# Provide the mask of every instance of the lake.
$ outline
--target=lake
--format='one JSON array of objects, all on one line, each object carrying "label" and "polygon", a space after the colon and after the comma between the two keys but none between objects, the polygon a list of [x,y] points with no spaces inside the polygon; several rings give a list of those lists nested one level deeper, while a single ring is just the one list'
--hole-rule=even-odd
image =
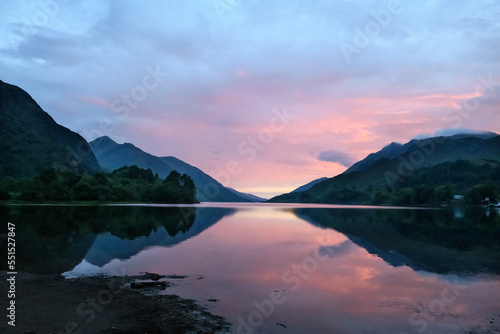
[{"label": "lake", "polygon": [[69,278],[84,275],[135,275],[143,272],[187,276],[168,280],[174,284],[164,292],[196,300],[211,312],[223,316],[232,323],[235,333],[500,333],[500,211],[495,209],[469,208],[430,209],[317,205],[206,203],[194,206],[117,205],[101,206],[0,206],[0,220],[16,223],[17,271],[63,275]]}]

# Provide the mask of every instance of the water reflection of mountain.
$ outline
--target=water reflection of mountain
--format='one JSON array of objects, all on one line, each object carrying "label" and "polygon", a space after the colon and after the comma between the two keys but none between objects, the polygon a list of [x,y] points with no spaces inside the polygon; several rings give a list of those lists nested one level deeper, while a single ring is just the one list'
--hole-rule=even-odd
[{"label": "water reflection of mountain", "polygon": [[[88,220],[85,213],[85,209],[66,206],[62,207],[42,206],[0,206],[0,216],[2,233],[6,233],[7,222],[15,223],[16,255],[16,271],[46,274],[54,274],[61,273],[70,269],[80,262],[95,239],[95,233],[89,228],[89,224],[81,222]],[[6,261],[1,261],[0,269],[6,270]],[[6,247],[2,247],[1,252],[6,251]]]},{"label": "water reflection of mountain", "polygon": [[[103,264],[114,258],[127,258],[150,246],[172,246],[200,233],[214,224],[223,217],[233,213],[234,209],[223,209],[160,207],[118,206],[0,206],[0,220],[16,224],[16,270],[25,272],[49,274],[57,274],[71,270],[84,259],[98,265]],[[7,269],[5,260],[0,266],[1,271]],[[0,232],[5,234],[7,225],[3,224]],[[6,246],[0,252],[6,252]]]},{"label": "water reflection of mountain", "polygon": [[295,210],[296,215],[316,226],[334,229],[344,234],[352,241],[365,249],[370,253],[378,256],[388,263],[394,266],[407,265],[413,269],[443,274],[448,273],[459,273],[463,274],[484,272],[500,274],[500,216],[496,214],[487,215],[480,209],[430,210],[401,210],[379,209],[366,210],[354,209],[313,209],[305,208]]},{"label": "water reflection of mountain", "polygon": [[[101,267],[108,263],[114,259],[128,259],[145,249],[156,246],[168,247],[178,244],[199,234],[217,222],[225,216],[235,213],[235,209],[215,208],[197,208],[191,213],[195,218],[189,221],[188,225],[183,228],[173,229],[173,227],[183,226],[186,222],[183,216],[175,216],[180,212],[178,208],[148,208],[151,209],[173,209],[168,212],[164,210],[157,210],[158,218],[167,223],[150,230],[150,234],[128,238],[123,238],[108,232],[98,235],[85,256],[85,260],[90,263]],[[140,225],[143,218],[136,216],[134,220],[126,222],[130,225],[135,226]],[[181,208],[185,212],[186,208]]]}]

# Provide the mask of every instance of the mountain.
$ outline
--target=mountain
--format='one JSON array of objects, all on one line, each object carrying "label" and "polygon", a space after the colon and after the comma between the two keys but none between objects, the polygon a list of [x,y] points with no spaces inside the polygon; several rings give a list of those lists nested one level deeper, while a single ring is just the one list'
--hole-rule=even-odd
[{"label": "mountain", "polygon": [[[366,204],[365,200],[372,200],[376,192],[380,190],[381,198],[375,200],[374,204],[385,204],[384,199],[390,196],[391,192],[405,188],[417,187],[415,180],[418,175],[418,181],[424,187],[427,181],[433,186],[449,184],[472,182],[479,177],[480,172],[484,170],[483,181],[486,174],[495,176],[500,165],[500,135],[479,136],[458,134],[453,136],[428,138],[420,140],[415,139],[403,145],[394,143],[384,147],[381,151],[371,154],[353,166],[342,174],[316,184],[306,191],[281,195],[271,199],[270,202],[307,202],[357,204]],[[449,168],[462,170],[451,173]],[[463,164],[456,164],[460,160],[467,161]],[[417,203],[422,201],[418,198]]]},{"label": "mountain", "polygon": [[266,199],[252,194],[244,193],[240,192],[232,188],[228,187],[226,187],[226,189],[239,196],[247,199],[252,202],[264,202],[268,200]]},{"label": "mountain", "polygon": [[95,154],[100,165],[105,169],[111,171],[122,167],[135,165],[144,169],[150,169],[161,178],[167,177],[171,171],[175,170],[180,173],[189,175],[196,185],[198,200],[202,202],[248,202],[249,200],[230,191],[213,178],[199,169],[180,160],[174,157],[158,157],[145,152],[139,148],[129,143],[119,144],[106,136],[102,136],[89,143]]},{"label": "mountain", "polygon": [[375,153],[372,153],[362,160],[354,164],[348,169],[344,172],[345,174],[356,171],[362,170],[367,168],[377,161],[384,158],[392,159],[403,153],[407,150],[407,147],[403,147],[403,145],[395,142],[393,142],[386,146],[381,150]]},{"label": "mountain", "polygon": [[313,186],[316,184],[328,179],[327,177],[323,177],[312,181],[306,184],[299,187],[292,191],[292,193],[300,192],[308,190]]},{"label": "mountain", "polygon": [[151,169],[154,173],[158,173],[159,177],[163,179],[167,177],[173,169],[162,161],[157,157],[145,152],[131,144],[130,143],[118,144],[109,137],[106,136],[95,139],[89,143],[103,169],[107,170],[110,172],[125,166],[130,166],[135,165],[140,168],[147,169]]},{"label": "mountain", "polygon": [[77,173],[99,171],[100,167],[97,160],[85,139],[78,134],[56,123],[51,116],[42,109],[27,92],[16,86],[0,81],[0,157],[0,178],[7,176],[18,178],[26,176],[33,176],[43,169],[55,168],[61,171],[73,171]]},{"label": "mountain", "polygon": [[[484,139],[490,139],[498,136],[496,133],[484,131],[476,131],[468,130],[464,133],[459,133],[451,132],[452,129],[447,129],[448,131],[440,131],[436,132],[444,134],[449,133],[452,135],[445,135],[434,137],[419,139],[414,139],[404,145],[394,142],[386,146],[381,150],[375,153],[370,154],[362,160],[356,163],[344,172],[344,174],[365,169],[372,165],[374,163],[384,158],[393,159],[407,152],[427,146],[432,145],[432,143],[446,141],[447,139],[456,140],[469,138]],[[440,162],[449,161],[453,161],[445,158]],[[462,159],[468,159],[465,155]]]}]

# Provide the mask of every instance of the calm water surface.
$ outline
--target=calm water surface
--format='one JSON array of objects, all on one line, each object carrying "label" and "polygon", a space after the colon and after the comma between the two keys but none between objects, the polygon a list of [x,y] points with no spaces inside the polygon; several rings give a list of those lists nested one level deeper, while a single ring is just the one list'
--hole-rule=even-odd
[{"label": "calm water surface", "polygon": [[103,274],[118,275],[132,275],[145,272],[173,275],[188,275],[182,279],[169,279],[174,285],[164,292],[198,300],[212,312],[223,316],[231,322],[236,333],[500,333],[500,216],[497,210],[381,208],[338,206],[243,204],[210,204],[202,207],[133,206],[83,207],[1,207],[2,221],[18,222],[18,244],[24,245],[19,255],[24,271],[47,273],[63,273],[68,277]]}]

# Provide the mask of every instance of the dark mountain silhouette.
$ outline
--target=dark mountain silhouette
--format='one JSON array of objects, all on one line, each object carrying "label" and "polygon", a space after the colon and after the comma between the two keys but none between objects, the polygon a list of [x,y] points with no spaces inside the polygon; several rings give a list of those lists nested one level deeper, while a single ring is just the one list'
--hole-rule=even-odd
[{"label": "dark mountain silhouette", "polygon": [[[157,173],[161,179],[166,178],[170,173],[174,169],[157,157],[143,151],[137,147],[130,143],[117,144],[117,143],[107,136],[103,136],[94,140],[89,143],[102,168],[110,172],[117,169],[127,166],[131,166],[135,165],[140,168],[145,169],[151,169],[153,173]],[[182,174],[179,170],[178,172]]]},{"label": "dark mountain silhouette", "polygon": [[225,188],[239,196],[247,199],[252,202],[264,202],[268,200],[266,199],[252,194],[244,193],[240,192],[232,188],[228,187]]},{"label": "dark mountain silhouette", "polygon": [[292,193],[305,191],[310,189],[310,188],[316,184],[324,181],[328,179],[327,177],[324,177],[317,179],[310,182],[306,184],[299,187],[292,191]]},{"label": "dark mountain silhouette", "polygon": [[200,202],[248,202],[249,200],[230,191],[213,178],[202,171],[198,168],[188,164],[174,157],[158,157],[143,151],[139,148],[129,143],[119,144],[106,136],[102,136],[89,143],[103,169],[110,171],[126,166],[130,166],[135,165],[144,169],[150,169],[162,179],[169,175],[171,171],[175,170],[181,174],[185,174],[189,175],[196,185],[197,191],[197,197]]},{"label": "dark mountain silhouette", "polygon": [[85,139],[78,134],[56,123],[49,114],[44,111],[33,99],[29,94],[20,88],[0,81],[0,154],[2,158],[0,162],[0,177],[10,176],[15,178],[34,175],[43,169],[55,168],[61,171],[73,171],[77,173],[99,171],[100,167],[97,160]]},{"label": "dark mountain silhouette", "polygon": [[[462,139],[473,138],[487,140],[499,136],[492,132],[476,132],[478,133],[457,134],[450,136],[444,136],[421,139],[414,139],[404,145],[394,142],[386,146],[381,150],[375,153],[370,154],[362,160],[356,163],[344,172],[345,175],[351,172],[363,170],[369,167],[379,160],[385,158],[391,160],[407,152],[424,147],[430,147],[433,142],[441,142],[448,139],[457,141]],[[436,164],[440,162],[453,161],[456,157],[451,155],[458,152],[450,152],[450,156],[442,155],[427,162],[427,166]],[[469,157],[467,151],[465,155],[458,157],[461,159],[477,159],[477,156]],[[466,141],[464,146],[468,146]],[[482,158],[482,153],[478,156]]]},{"label": "dark mountain silhouette", "polygon": [[393,142],[386,146],[381,150],[375,153],[371,153],[365,158],[354,164],[344,172],[346,174],[355,171],[359,171],[367,168],[374,164],[377,161],[384,158],[388,159],[392,159],[404,153],[408,149],[399,143]]}]

